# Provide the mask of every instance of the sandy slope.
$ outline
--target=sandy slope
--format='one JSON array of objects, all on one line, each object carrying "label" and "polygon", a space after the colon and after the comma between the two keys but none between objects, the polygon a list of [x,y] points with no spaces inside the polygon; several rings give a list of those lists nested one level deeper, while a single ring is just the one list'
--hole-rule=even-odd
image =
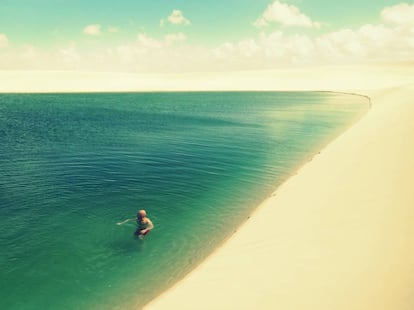
[{"label": "sandy slope", "polygon": [[235,235],[186,278],[147,306],[146,310],[165,309],[282,309],[348,310],[414,309],[414,96],[414,88],[395,88],[368,94],[372,96],[373,107],[364,118],[332,143],[276,191],[252,216]]}]

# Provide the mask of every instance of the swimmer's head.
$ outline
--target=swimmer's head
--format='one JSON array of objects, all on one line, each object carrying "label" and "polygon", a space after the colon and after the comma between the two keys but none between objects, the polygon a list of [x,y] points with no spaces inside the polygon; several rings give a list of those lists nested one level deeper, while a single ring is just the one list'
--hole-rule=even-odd
[{"label": "swimmer's head", "polygon": [[144,210],[139,210],[137,213],[137,217],[143,218],[146,217],[146,211]]}]

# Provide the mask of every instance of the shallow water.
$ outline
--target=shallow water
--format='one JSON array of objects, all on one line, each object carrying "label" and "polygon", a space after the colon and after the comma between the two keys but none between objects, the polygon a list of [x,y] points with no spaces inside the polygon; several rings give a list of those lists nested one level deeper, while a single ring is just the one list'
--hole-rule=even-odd
[{"label": "shallow water", "polygon": [[[368,108],[367,98],[344,94],[307,92],[196,92],[192,93],[106,93],[84,94],[0,94],[0,244],[2,251],[0,258],[0,309],[115,309],[119,307],[141,306],[182,277],[223,241],[274,189],[330,140],[346,128]],[[133,217],[138,209],[146,209],[156,228],[142,241],[134,238],[135,223],[117,226],[116,222]]]}]

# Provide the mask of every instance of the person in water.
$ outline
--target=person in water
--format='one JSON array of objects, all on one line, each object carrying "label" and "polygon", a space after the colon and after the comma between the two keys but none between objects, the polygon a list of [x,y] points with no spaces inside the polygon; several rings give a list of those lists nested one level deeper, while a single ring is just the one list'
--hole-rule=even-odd
[{"label": "person in water", "polygon": [[130,221],[132,221],[136,220],[138,227],[135,232],[134,235],[135,235],[142,239],[142,238],[150,232],[154,227],[154,226],[151,220],[147,217],[146,212],[145,210],[138,210],[136,218],[134,218],[128,219],[122,222],[117,223],[117,225],[121,225]]}]

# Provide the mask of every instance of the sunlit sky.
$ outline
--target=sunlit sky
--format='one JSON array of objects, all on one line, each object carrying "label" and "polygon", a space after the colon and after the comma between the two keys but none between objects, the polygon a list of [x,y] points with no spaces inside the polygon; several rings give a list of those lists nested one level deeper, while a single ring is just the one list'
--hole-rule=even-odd
[{"label": "sunlit sky", "polygon": [[261,70],[308,65],[414,61],[414,3],[385,0],[366,1],[354,0],[285,0],[279,1],[257,0],[212,0],[206,1],[192,0],[124,0],[120,1],[96,0],[0,0],[0,70],[54,70],[145,73],[212,72],[243,70]]}]

